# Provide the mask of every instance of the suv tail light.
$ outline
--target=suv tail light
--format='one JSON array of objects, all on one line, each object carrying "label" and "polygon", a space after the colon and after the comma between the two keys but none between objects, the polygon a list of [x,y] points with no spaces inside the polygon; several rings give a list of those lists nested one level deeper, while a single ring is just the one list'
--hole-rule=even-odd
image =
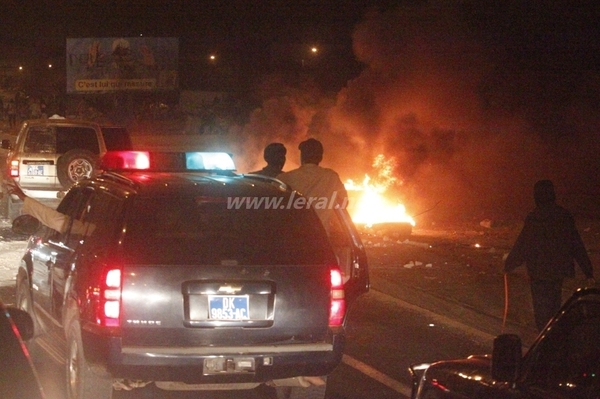
[{"label": "suv tail light", "polygon": [[333,327],[342,326],[345,315],[346,309],[345,293],[343,285],[343,280],[341,272],[339,268],[333,268],[330,270],[331,282],[330,307],[329,326]]},{"label": "suv tail light", "polygon": [[19,177],[19,161],[17,160],[11,160],[10,165],[9,174],[10,172],[10,177],[15,178],[15,177]]},{"label": "suv tail light", "polygon": [[109,327],[120,327],[120,319],[121,297],[122,282],[121,269],[119,268],[109,268],[102,274],[102,278],[99,290],[99,300],[96,312],[96,323],[102,326]]}]

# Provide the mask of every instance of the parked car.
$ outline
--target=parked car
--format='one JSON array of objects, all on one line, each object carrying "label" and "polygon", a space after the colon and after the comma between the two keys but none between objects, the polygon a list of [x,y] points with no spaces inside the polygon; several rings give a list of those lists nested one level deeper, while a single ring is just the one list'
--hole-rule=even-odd
[{"label": "parked car", "polygon": [[45,395],[27,348],[25,342],[33,337],[33,322],[29,314],[19,309],[5,306],[0,300],[0,399],[44,399]]},{"label": "parked car", "polygon": [[119,126],[101,126],[93,122],[80,120],[59,118],[48,118],[23,121],[13,146],[9,140],[3,140],[2,148],[9,150],[6,160],[5,174],[3,178],[3,211],[11,220],[20,213],[21,203],[16,197],[7,194],[6,183],[11,180],[18,184],[27,195],[55,207],[68,189],[75,183],[96,173],[101,156],[108,150],[131,150],[131,140],[126,128]]},{"label": "parked car", "polygon": [[[57,329],[65,338],[68,399],[109,399],[114,388],[132,389],[152,383],[166,390],[247,389],[264,384],[273,386],[279,398],[305,397],[324,398],[329,374],[342,360],[347,310],[369,287],[368,265],[363,244],[346,210],[336,208],[329,235],[313,209],[284,205],[299,195],[277,180],[255,175],[236,175],[230,155],[219,153],[151,154],[140,152],[106,153],[103,170],[118,168],[78,182],[68,192],[56,210],[70,217],[68,230],[59,232],[47,227],[33,231],[17,273],[17,305],[35,316],[38,336]],[[14,226],[26,226],[31,217],[25,215],[15,219]]]},{"label": "parked car", "polygon": [[541,399],[553,398],[576,399],[600,399],[600,290],[595,288],[577,290],[548,324],[523,357],[520,337],[512,334],[499,335],[495,340],[492,354],[411,366],[410,371],[413,377],[412,399],[460,398],[513,399]]}]

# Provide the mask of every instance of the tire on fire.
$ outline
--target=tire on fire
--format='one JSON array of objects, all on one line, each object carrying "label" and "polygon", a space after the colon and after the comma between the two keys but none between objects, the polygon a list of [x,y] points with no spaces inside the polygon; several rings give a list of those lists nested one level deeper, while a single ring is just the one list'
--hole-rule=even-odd
[{"label": "tire on fire", "polygon": [[60,157],[57,162],[57,174],[59,181],[64,188],[68,188],[77,182],[86,178],[92,177],[96,172],[98,168],[98,159],[92,152],[80,149],[74,149],[67,152]]}]

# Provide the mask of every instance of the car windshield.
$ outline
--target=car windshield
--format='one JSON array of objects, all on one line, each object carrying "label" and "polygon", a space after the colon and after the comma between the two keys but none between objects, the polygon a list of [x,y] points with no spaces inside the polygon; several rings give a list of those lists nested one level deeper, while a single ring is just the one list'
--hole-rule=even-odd
[{"label": "car windshield", "polygon": [[334,264],[335,257],[321,223],[311,209],[228,209],[224,198],[220,200],[201,198],[137,198],[129,215],[124,243],[126,256],[133,262],[151,264],[229,264],[250,265],[254,264],[271,265]]}]

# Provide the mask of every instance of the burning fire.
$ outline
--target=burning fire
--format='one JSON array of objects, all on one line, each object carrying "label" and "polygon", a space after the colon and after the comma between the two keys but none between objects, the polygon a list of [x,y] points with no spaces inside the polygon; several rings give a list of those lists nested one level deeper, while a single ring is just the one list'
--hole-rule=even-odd
[{"label": "burning fire", "polygon": [[381,153],[375,159],[373,165],[377,172],[377,179],[372,179],[367,174],[360,185],[350,179],[344,184],[352,199],[349,207],[349,211],[354,222],[370,226],[380,223],[409,223],[415,227],[415,222],[411,216],[407,214],[404,205],[393,201],[387,198],[384,194],[391,185],[395,183],[397,179],[393,176],[394,160],[385,158]]}]

